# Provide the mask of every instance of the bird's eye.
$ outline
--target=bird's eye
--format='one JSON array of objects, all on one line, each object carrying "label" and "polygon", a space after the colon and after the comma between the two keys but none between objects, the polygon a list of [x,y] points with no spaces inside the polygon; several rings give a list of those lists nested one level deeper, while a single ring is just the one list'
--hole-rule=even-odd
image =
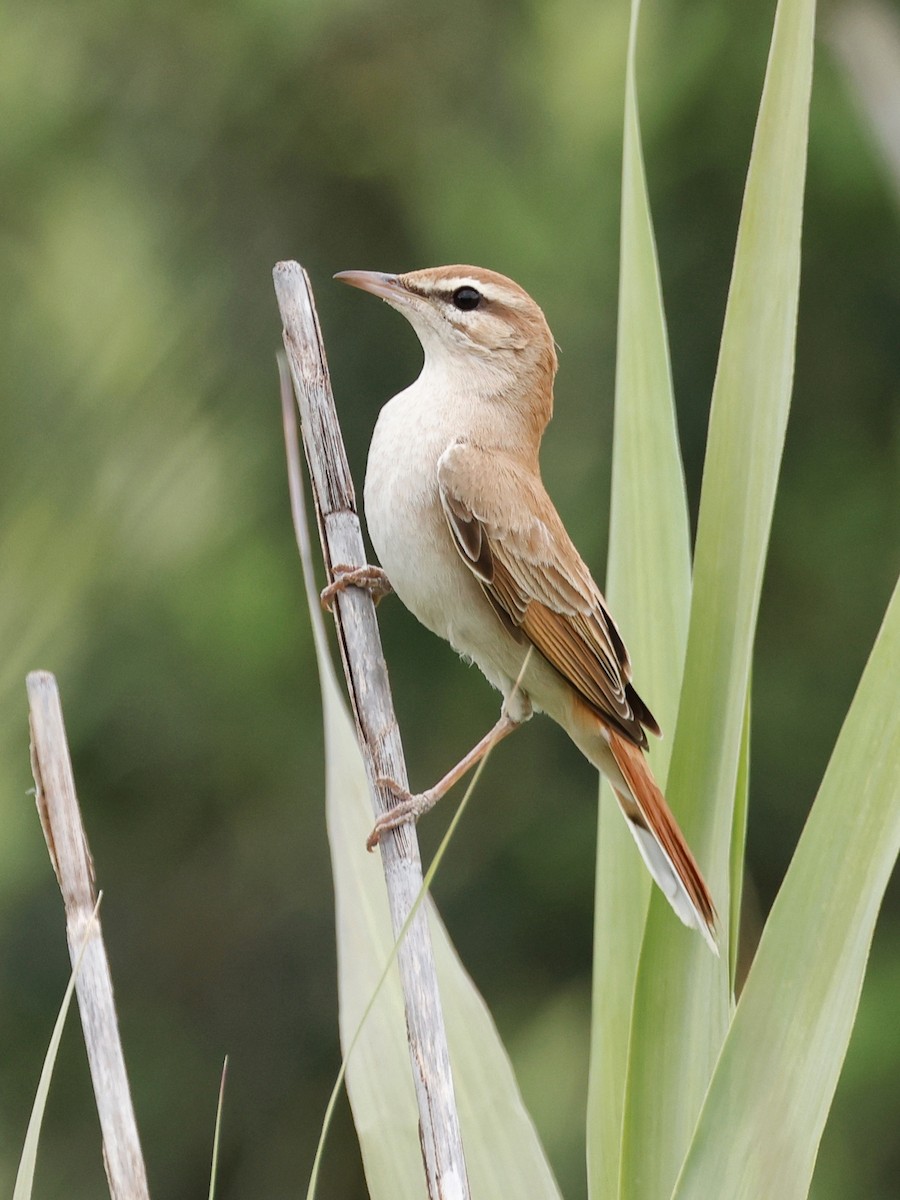
[{"label": "bird's eye", "polygon": [[452,299],[454,306],[458,309],[464,311],[470,311],[476,309],[482,301],[483,297],[481,293],[474,287],[464,285],[456,289],[453,294]]}]

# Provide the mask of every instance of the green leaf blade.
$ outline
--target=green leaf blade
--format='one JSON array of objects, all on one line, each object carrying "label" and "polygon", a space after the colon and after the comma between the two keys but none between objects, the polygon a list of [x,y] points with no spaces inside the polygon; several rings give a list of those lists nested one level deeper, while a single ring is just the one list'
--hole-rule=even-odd
[{"label": "green leaf blade", "polygon": [[668,785],[669,800],[709,882],[719,911],[722,957],[715,961],[697,936],[675,927],[663,897],[652,896],[635,991],[619,1195],[625,1200],[660,1200],[672,1194],[731,1015],[728,936],[731,925],[728,876],[743,726],[762,576],[792,387],[814,18],[814,0],[780,0],[747,180],[712,405],[695,556],[693,594],[684,681]]},{"label": "green leaf blade", "polygon": [[[686,646],[690,596],[689,518],[677,432],[666,326],[641,146],[635,75],[635,52],[640,0],[633,0],[627,65],[622,190],[622,221],[613,472],[607,595],[631,652],[637,686],[665,730],[674,730]],[[617,1193],[628,1048],[636,973],[650,893],[650,879],[611,793],[604,784],[599,811],[593,973],[591,1054],[587,1129],[588,1195],[603,1200]],[[672,742],[665,740],[652,746],[651,764],[660,784],[664,785]]]},{"label": "green leaf blade", "polygon": [[735,1200],[804,1200],[808,1193],[819,1142],[849,1042],[878,911],[900,848],[900,716],[896,701],[897,680],[900,675],[900,592],[897,588],[797,850],[769,918],[726,1042],[675,1195],[675,1200],[704,1200],[715,1193]]}]

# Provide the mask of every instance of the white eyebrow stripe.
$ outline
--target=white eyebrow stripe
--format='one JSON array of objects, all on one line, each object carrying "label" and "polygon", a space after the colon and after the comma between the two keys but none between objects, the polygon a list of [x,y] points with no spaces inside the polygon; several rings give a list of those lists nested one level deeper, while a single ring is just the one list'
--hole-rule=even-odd
[{"label": "white eyebrow stripe", "polygon": [[445,290],[451,294],[462,287],[469,287],[478,291],[487,301],[500,301],[512,307],[518,307],[520,298],[508,289],[499,288],[491,283],[486,283],[470,277],[458,277],[441,280],[438,288],[442,294]]},{"label": "white eyebrow stripe", "polygon": [[458,277],[440,280],[437,286],[442,290],[454,291],[461,287],[465,286],[473,288],[486,295],[485,287],[478,281],[469,277]]}]

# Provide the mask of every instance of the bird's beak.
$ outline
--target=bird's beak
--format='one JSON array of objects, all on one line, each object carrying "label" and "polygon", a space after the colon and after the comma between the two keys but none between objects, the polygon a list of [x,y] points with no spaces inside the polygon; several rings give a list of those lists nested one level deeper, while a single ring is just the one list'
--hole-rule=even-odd
[{"label": "bird's beak", "polygon": [[404,290],[398,276],[384,273],[356,270],[337,272],[333,278],[349,285],[371,293],[389,302],[396,302],[399,297],[403,295]]}]

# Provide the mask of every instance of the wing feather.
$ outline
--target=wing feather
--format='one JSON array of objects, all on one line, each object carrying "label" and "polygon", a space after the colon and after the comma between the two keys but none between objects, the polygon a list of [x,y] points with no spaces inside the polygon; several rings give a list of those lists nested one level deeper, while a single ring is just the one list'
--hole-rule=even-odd
[{"label": "wing feather", "polygon": [[598,588],[574,546],[539,480],[509,457],[463,442],[451,445],[438,462],[438,480],[441,499],[448,526],[461,557],[477,577],[485,593],[504,624],[515,636],[527,638],[593,709],[639,745],[646,746],[644,727],[658,733],[657,723],[630,684],[631,670],[627,651]]}]

